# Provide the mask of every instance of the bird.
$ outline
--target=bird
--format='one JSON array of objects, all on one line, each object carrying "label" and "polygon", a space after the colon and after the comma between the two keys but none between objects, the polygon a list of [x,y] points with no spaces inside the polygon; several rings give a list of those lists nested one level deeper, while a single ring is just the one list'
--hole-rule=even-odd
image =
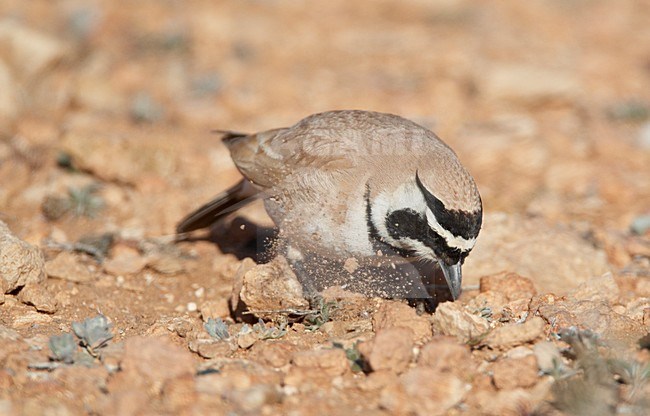
[{"label": "bird", "polygon": [[[309,283],[327,281],[334,263],[342,265],[348,275],[370,287],[378,273],[355,274],[356,269],[367,264],[396,271],[395,262],[406,265],[417,263],[439,266],[453,301],[461,295],[462,265],[476,243],[482,223],[482,200],[474,179],[461,163],[454,151],[433,132],[409,120],[393,114],[358,110],[335,110],[310,115],[288,128],[278,128],[251,134],[228,131],[219,131],[236,167],[243,177],[241,181],[185,217],[177,226],[177,233],[182,234],[208,227],[255,199],[263,199],[266,211],[278,229],[283,254],[297,274],[308,274],[299,280],[317,292]],[[389,278],[382,283],[390,286],[396,280]],[[423,283],[414,284],[421,290]]]}]

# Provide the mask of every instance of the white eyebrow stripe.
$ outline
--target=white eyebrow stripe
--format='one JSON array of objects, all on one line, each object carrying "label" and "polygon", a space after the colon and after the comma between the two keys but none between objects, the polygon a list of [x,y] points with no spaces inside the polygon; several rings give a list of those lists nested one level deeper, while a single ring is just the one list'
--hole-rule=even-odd
[{"label": "white eyebrow stripe", "polygon": [[448,246],[452,248],[456,248],[462,251],[467,251],[471,250],[474,246],[476,242],[476,238],[466,239],[461,237],[455,236],[450,232],[442,227],[431,210],[428,207],[426,210],[426,216],[428,224],[433,230],[446,240]]}]

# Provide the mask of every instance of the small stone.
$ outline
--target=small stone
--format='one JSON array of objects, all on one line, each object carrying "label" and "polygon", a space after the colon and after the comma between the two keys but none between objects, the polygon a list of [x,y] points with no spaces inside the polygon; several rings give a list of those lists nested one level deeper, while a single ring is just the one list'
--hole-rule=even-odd
[{"label": "small stone", "polygon": [[249,331],[251,332],[240,332],[237,337],[237,345],[243,349],[247,349],[251,347],[258,341],[258,337],[255,332]]},{"label": "small stone", "polygon": [[104,268],[106,272],[114,276],[119,276],[135,274],[143,270],[146,265],[148,260],[144,257],[136,250],[129,247],[117,245],[113,250],[113,254],[111,258],[104,262]]},{"label": "small stone", "polygon": [[298,352],[293,355],[292,361],[295,366],[303,368],[307,368],[324,373],[331,377],[342,375],[348,371],[350,367],[347,357],[344,350],[337,348],[325,349],[302,351]]},{"label": "small stone", "polygon": [[381,391],[380,406],[395,414],[414,414],[420,416],[431,416],[442,415],[462,401],[470,387],[453,374],[447,373],[439,373],[429,367],[416,367],[401,375],[398,382],[389,385]]},{"label": "small stone", "polygon": [[227,299],[218,299],[216,300],[210,300],[202,302],[199,307],[199,312],[200,310],[202,321],[207,322],[211,318],[215,319],[220,318],[224,319],[230,316],[230,311]]},{"label": "small stone", "polygon": [[534,355],[530,355],[520,358],[508,358],[496,362],[493,367],[493,379],[496,387],[503,390],[508,390],[520,387],[525,388],[533,386],[538,380],[538,368],[537,361]]},{"label": "small stone", "polygon": [[432,333],[431,324],[426,316],[417,315],[415,309],[401,302],[393,301],[384,301],[373,316],[373,327],[376,332],[386,328],[407,328],[412,330],[414,335],[414,339],[416,343],[420,343],[424,342],[432,337]]},{"label": "small stone", "polygon": [[162,385],[163,381],[186,375],[193,375],[195,370],[192,355],[188,351],[177,346],[165,338],[151,338],[138,336],[125,339],[124,350],[124,356],[121,365],[122,371],[125,375],[142,380],[153,385]]},{"label": "small stone", "polygon": [[487,333],[490,328],[487,320],[466,310],[464,306],[457,302],[444,302],[438,306],[433,317],[433,327],[436,334],[453,336],[458,338],[462,342],[470,342],[479,339]]},{"label": "small stone", "polygon": [[531,280],[515,273],[505,272],[495,275],[485,276],[480,279],[480,292],[492,291],[501,293],[505,295],[508,301],[523,299],[529,299],[536,295],[536,290]]},{"label": "small stone", "polygon": [[286,342],[265,342],[256,344],[253,347],[252,353],[264,364],[269,365],[272,367],[277,368],[283,367],[290,363],[292,357],[298,348],[294,345]]},{"label": "small stone", "polygon": [[228,357],[232,355],[233,349],[230,343],[225,341],[217,341],[213,342],[203,342],[198,344],[196,349],[198,354],[202,357],[207,359],[211,359],[219,357]]},{"label": "small stone", "polygon": [[345,260],[343,268],[349,273],[352,274],[359,268],[359,263],[357,259],[353,257],[351,257]]},{"label": "small stone", "polygon": [[442,336],[436,336],[429,342],[422,347],[418,357],[418,365],[431,368],[439,373],[448,372],[452,373],[462,378],[467,376],[470,372],[471,368],[476,367],[473,363],[469,346],[459,343],[454,337]]},{"label": "small stone", "polygon": [[186,308],[188,312],[193,312],[197,311],[198,307],[196,303],[194,302],[188,302]]},{"label": "small stone", "polygon": [[36,284],[44,280],[46,277],[44,270],[44,260],[40,250],[38,248],[27,243],[14,236],[4,222],[0,221],[0,278],[7,282],[4,286],[4,293],[9,293],[20,287],[31,283]]},{"label": "small stone", "polygon": [[94,277],[87,267],[78,261],[77,256],[71,252],[63,251],[56,256],[53,260],[46,262],[45,267],[46,272],[49,277],[61,279],[74,282],[88,282],[94,280]]},{"label": "small stone", "polygon": [[156,271],[160,273],[165,274],[171,275],[180,273],[184,271],[183,263],[176,256],[169,255],[159,254],[161,255],[156,255],[148,259],[148,265]]},{"label": "small stone", "polygon": [[18,297],[20,301],[26,304],[34,306],[38,312],[53,313],[57,311],[57,303],[55,299],[46,289],[39,285],[33,284],[29,284],[24,287],[21,290]]},{"label": "small stone", "polygon": [[511,324],[496,328],[489,332],[481,344],[486,345],[492,348],[508,348],[531,342],[542,336],[545,326],[544,319],[535,316],[521,324]]},{"label": "small stone", "polygon": [[302,286],[289,266],[284,257],[278,256],[269,263],[256,266],[244,274],[242,288],[240,294],[241,300],[253,311],[265,311],[280,310],[289,308],[302,309],[309,309],[309,303],[304,299]]},{"label": "small stone", "polygon": [[408,328],[393,327],[395,328],[388,328],[378,331],[374,339],[368,342],[361,343],[358,348],[361,353],[368,361],[373,371],[390,370],[399,374],[407,368],[412,359],[413,353],[413,341],[414,335],[412,330]]},{"label": "small stone", "polygon": [[252,259],[247,257],[243,259],[238,268],[233,280],[233,287],[230,298],[230,306],[233,311],[239,311],[245,307],[242,302],[240,297],[243,286],[243,279],[245,274],[255,267],[256,267],[256,263]]},{"label": "small stone", "polygon": [[30,311],[26,312],[23,312],[14,317],[13,324],[14,328],[28,327],[36,325],[43,325],[48,324],[52,322],[52,317],[49,315],[41,313],[34,311]]}]

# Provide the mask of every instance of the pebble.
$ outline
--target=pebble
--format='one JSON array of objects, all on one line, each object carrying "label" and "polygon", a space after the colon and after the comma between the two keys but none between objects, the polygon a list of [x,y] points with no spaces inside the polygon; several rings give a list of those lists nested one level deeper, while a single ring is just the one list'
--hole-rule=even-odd
[{"label": "pebble", "polygon": [[408,328],[393,327],[384,329],[378,331],[374,339],[368,342],[361,343],[358,348],[361,353],[367,360],[373,371],[390,370],[398,374],[407,369],[413,357],[413,353],[414,335],[412,330]]},{"label": "pebble", "polygon": [[3,286],[5,294],[13,291],[19,287],[32,283],[37,284],[46,279],[43,257],[39,249],[13,235],[5,223],[0,220],[0,278],[6,282]]},{"label": "pebble", "polygon": [[521,358],[508,358],[497,361],[492,368],[494,384],[499,389],[507,390],[517,388],[525,388],[533,386],[539,380],[537,359],[534,355],[529,355]]},{"label": "pebble", "polygon": [[57,303],[55,298],[42,286],[35,284],[29,284],[22,288],[18,296],[19,300],[24,303],[35,307],[37,311],[51,314],[57,311]]},{"label": "pebble", "polygon": [[431,328],[431,324],[426,316],[417,315],[415,309],[402,302],[394,301],[384,301],[373,316],[373,329],[377,332],[383,329],[399,327],[410,329],[414,335],[414,341],[417,343],[422,343],[431,338],[433,334]]},{"label": "pebble", "polygon": [[478,340],[487,333],[490,328],[487,320],[479,315],[470,312],[461,304],[457,302],[446,302],[439,305],[433,317],[433,327],[436,334],[453,336],[457,338],[462,342],[468,342]]},{"label": "pebble", "polygon": [[243,279],[242,288],[240,294],[241,300],[247,305],[250,310],[280,310],[289,308],[302,309],[309,309],[309,304],[303,295],[303,291],[301,283],[300,283],[284,257],[279,256],[269,263],[255,266],[243,275]]},{"label": "pebble", "polygon": [[63,251],[56,256],[53,260],[46,262],[45,267],[46,272],[49,277],[61,279],[74,282],[88,282],[94,280],[95,277],[85,265],[78,261],[77,256],[71,252]]}]

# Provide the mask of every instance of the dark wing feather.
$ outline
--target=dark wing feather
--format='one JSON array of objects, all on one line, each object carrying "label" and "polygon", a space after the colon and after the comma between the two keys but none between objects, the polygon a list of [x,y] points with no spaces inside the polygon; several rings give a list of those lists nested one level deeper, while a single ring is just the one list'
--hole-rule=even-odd
[{"label": "dark wing feather", "polygon": [[244,179],[231,188],[220,194],[214,199],[188,215],[178,224],[176,229],[177,233],[184,233],[208,227],[210,226],[226,215],[246,205],[259,197],[260,191],[253,186],[249,181]]}]

